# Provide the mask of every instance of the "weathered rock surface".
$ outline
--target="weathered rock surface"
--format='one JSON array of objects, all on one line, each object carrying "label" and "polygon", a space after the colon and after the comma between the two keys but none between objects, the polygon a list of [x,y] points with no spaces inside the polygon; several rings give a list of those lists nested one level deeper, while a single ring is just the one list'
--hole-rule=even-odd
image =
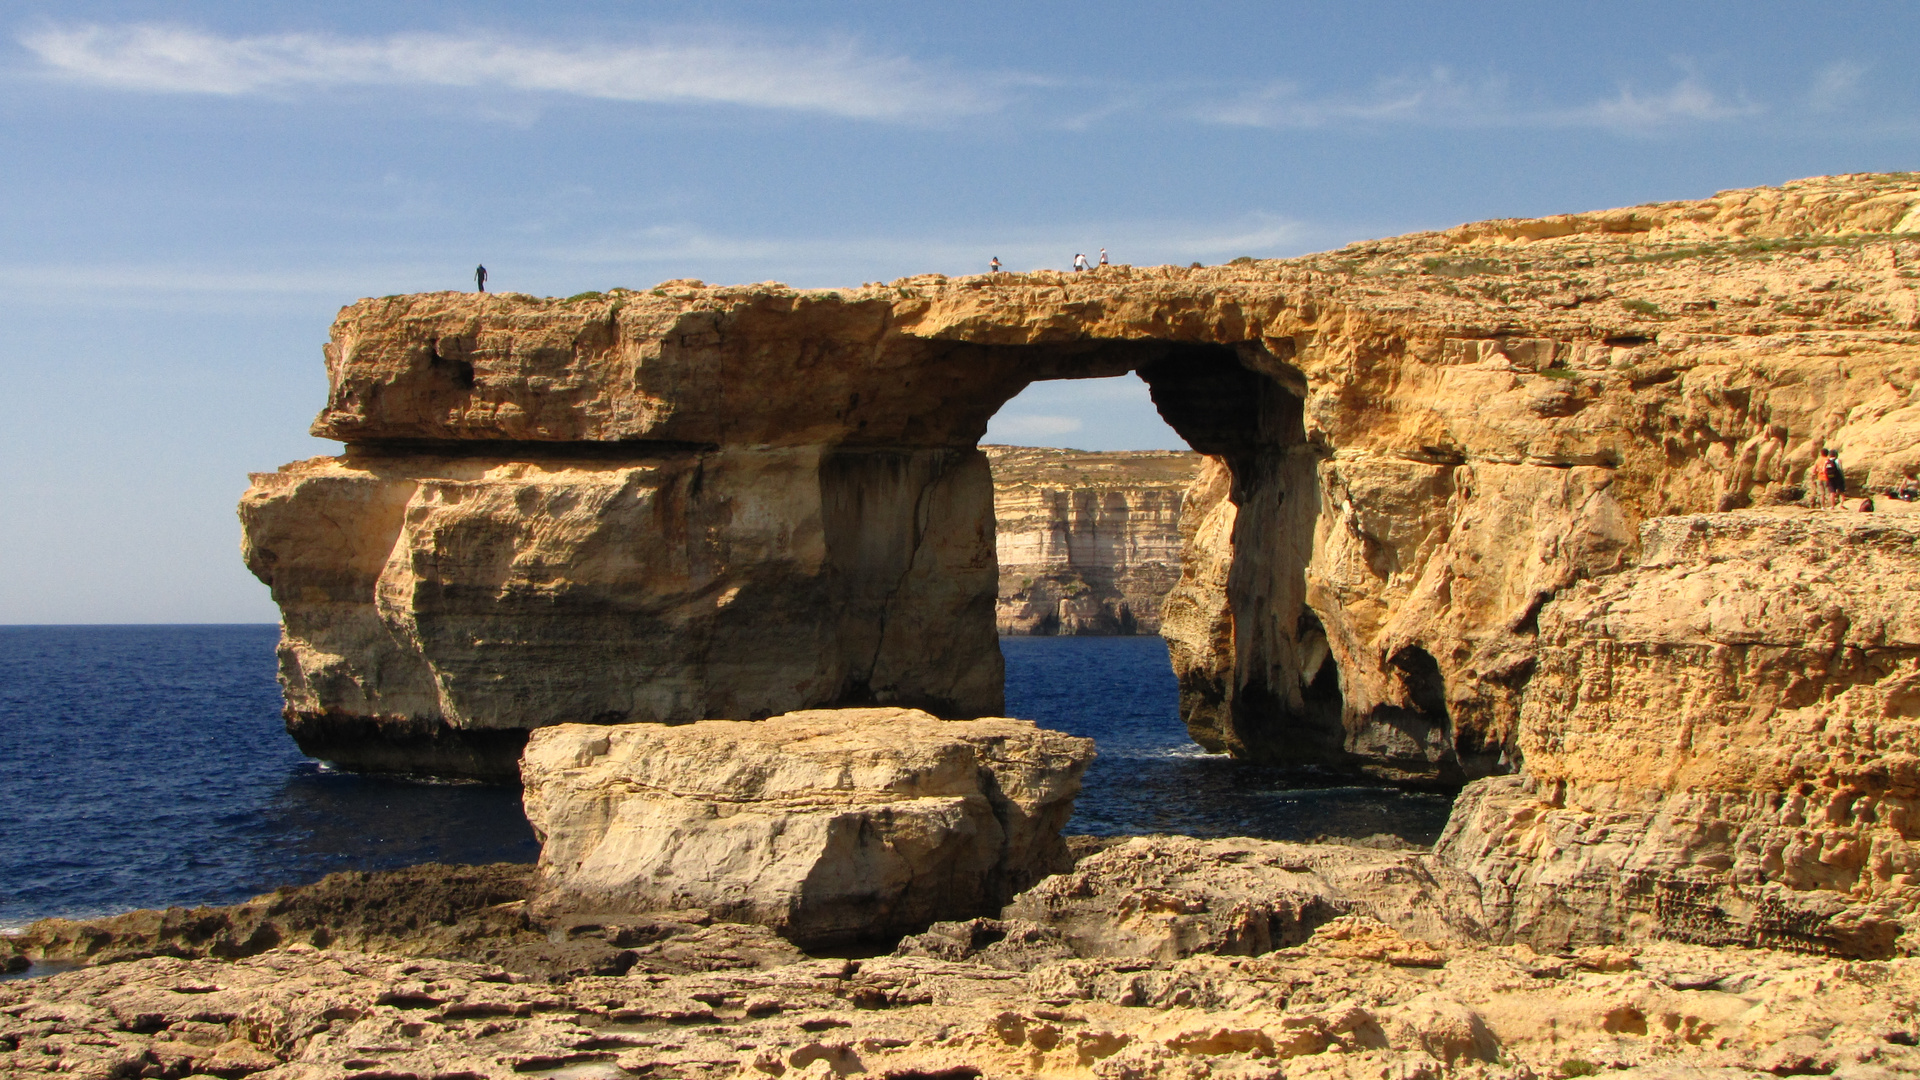
[{"label": "weathered rock surface", "polygon": [[[974,445],[997,407],[1033,379],[1140,373],[1168,421],[1221,471],[1192,505],[1191,590],[1171,628],[1195,737],[1251,759],[1368,771],[1391,779],[1447,785],[1520,767],[1517,738],[1542,605],[1570,585],[1630,566],[1641,521],[1793,498],[1817,446],[1839,446],[1857,483],[1877,487],[1913,469],[1920,322],[1913,284],[1920,178],[1900,174],[1827,178],[1632,209],[1470,225],[1295,259],[1202,269],[1110,267],[1093,274],[913,279],[841,292],[683,283],[568,301],[448,294],[368,300],[342,311],[328,352],[330,396],[314,432],[350,443],[345,469],[379,454],[409,470],[458,454],[481,507],[457,536],[362,521],[452,522],[427,503],[456,469],[440,463],[366,504],[330,504],[293,473],[260,480],[247,499],[251,562],[289,610],[283,656],[293,721],[308,745],[343,757],[387,739],[389,760],[438,768],[460,743],[551,723],[764,715],[804,707],[901,703],[956,717],[997,713],[987,477]],[[607,531],[630,542],[623,557],[547,545],[550,515],[598,520],[589,492],[555,505],[496,471],[529,467],[547,454],[582,472],[617,472],[616,464],[679,477],[670,493],[603,504],[610,523],[637,501],[656,507],[651,520]],[[659,546],[689,553],[685,581],[657,600]],[[612,692],[570,691],[568,666],[609,675]],[[730,659],[790,653],[736,683]],[[646,700],[653,686],[679,687],[672,716]],[[662,652],[659,629],[711,646]],[[734,638],[731,607],[768,612]],[[837,616],[802,624],[793,610]]]},{"label": "weathered rock surface", "polygon": [[637,966],[622,976],[582,976],[559,984],[528,980],[494,965],[289,947],[238,960],[152,958],[0,985],[0,1070],[13,1077],[248,1076],[271,1080],[565,1077],[588,1080],[641,1076],[710,1077],[1157,1077],[1474,1077],[1519,1080],[1611,1070],[1621,1077],[1760,1077],[1815,1073],[1865,1080],[1920,1071],[1920,960],[1836,961],[1785,953],[1666,944],[1542,957],[1526,947],[1438,946],[1410,940],[1371,920],[1350,916],[1329,922],[1302,944],[1255,957],[1202,954],[1167,962],[1135,958],[1054,958],[1020,969],[910,955],[666,973]]},{"label": "weathered rock surface", "polygon": [[1478,883],[1422,853],[1382,851],[1350,846],[1295,844],[1239,838],[1203,840],[1185,837],[1139,837],[1080,859],[1071,871],[1048,878],[1014,900],[1004,916],[1057,931],[1078,956],[1134,956],[1170,961],[1194,954],[1257,955],[1305,941],[1321,924],[1346,915],[1363,915],[1417,937],[1470,942],[1485,936],[1478,919]]},{"label": "weathered rock surface", "polygon": [[[442,294],[362,302],[341,313],[329,352],[330,397],[314,431],[349,442],[347,457],[260,478],[247,500],[250,559],[287,611],[282,653],[291,724],[307,745],[366,762],[454,769],[525,729],[559,722],[754,717],[809,706],[898,703],[953,717],[998,712],[989,487],[977,441],[998,406],[1033,379],[1139,373],[1167,421],[1209,460],[1182,503],[1183,573],[1162,617],[1194,739],[1245,758],[1449,788],[1475,780],[1441,854],[1480,882],[1489,927],[1544,944],[1670,935],[1879,954],[1913,948],[1908,807],[1913,640],[1902,600],[1916,573],[1894,537],[1735,524],[1802,501],[1816,451],[1838,448],[1856,494],[1899,482],[1920,467],[1920,175],[1829,177],[1624,210],[1469,225],[1280,262],[954,279],[927,276],[845,292],[668,285],[576,301]],[[552,458],[579,472],[678,470],[673,494],[593,504],[584,491],[529,492],[515,472]],[[330,503],[300,478],[379,459],[422,472],[402,486]],[[1668,561],[1669,539],[1705,520],[1709,570]],[[475,515],[445,508],[447,479],[471,475]],[[1801,567],[1797,548],[1860,550]],[[694,569],[654,572],[663,542]],[[653,518],[619,516],[651,498]]]},{"label": "weathered rock surface", "polygon": [[1093,743],[1014,720],[943,721],[910,709],[803,711],[756,722],[714,721],[674,727],[563,725],[536,731],[521,762],[527,813],[542,841],[540,909],[624,915],[698,907],[730,920],[764,924],[807,947],[894,938],[934,922],[995,913],[1016,893],[1071,863],[1060,830],[1070,816],[1082,773],[1093,758]]},{"label": "weathered rock surface", "polygon": [[270,585],[282,612],[281,676],[289,731],[308,754],[363,768],[512,778],[527,728],[550,722],[683,722],[721,716],[750,718],[841,700],[896,702],[950,715],[989,715],[1001,710],[1001,665],[991,621],[994,568],[989,474],[979,452],[939,451],[844,459],[814,449],[687,452],[611,461],[523,454],[515,461],[373,452],[313,459],[256,477],[241,506],[247,564]]},{"label": "weathered rock surface", "polygon": [[1093,452],[1025,447],[983,446],[993,474],[996,553],[1000,573],[995,622],[999,634],[1083,635],[1158,634],[1162,603],[1180,575],[1180,509],[1184,493],[1205,459],[1194,453],[1166,451]]},{"label": "weathered rock surface", "polygon": [[1642,526],[1638,566],[1566,591],[1540,612],[1539,672],[1532,678],[1518,736],[1528,775],[1482,781],[1463,794],[1439,850],[1448,861],[1485,882],[1489,924],[1503,937],[1546,948],[1577,942],[1669,937],[1700,942],[1783,945],[1861,956],[1886,956],[1920,949],[1920,816],[1920,515],[1789,510],[1754,510],[1653,519]]}]

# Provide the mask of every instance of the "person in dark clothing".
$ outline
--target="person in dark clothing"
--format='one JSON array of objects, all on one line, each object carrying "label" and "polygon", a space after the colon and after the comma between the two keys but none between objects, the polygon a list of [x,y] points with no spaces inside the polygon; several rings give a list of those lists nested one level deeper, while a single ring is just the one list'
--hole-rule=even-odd
[{"label": "person in dark clothing", "polygon": [[484,265],[477,265],[474,276],[476,281],[477,291],[485,293],[486,289],[486,282],[488,278],[488,272]]},{"label": "person in dark clothing", "polygon": [[1819,478],[1824,491],[1823,506],[1837,507],[1844,496],[1846,485],[1845,476],[1834,449],[1827,448],[1820,469]]},{"label": "person in dark clothing", "polygon": [[995,255],[990,262],[990,272],[996,274],[1000,272],[1002,263]]}]

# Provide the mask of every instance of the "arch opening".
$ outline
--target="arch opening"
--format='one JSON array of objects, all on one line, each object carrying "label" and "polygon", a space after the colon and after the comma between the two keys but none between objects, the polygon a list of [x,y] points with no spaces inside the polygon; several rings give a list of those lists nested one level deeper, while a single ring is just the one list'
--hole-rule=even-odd
[{"label": "arch opening", "polygon": [[[1179,714],[1199,746],[1260,764],[1323,767],[1338,765],[1346,756],[1340,671],[1319,616],[1308,603],[1306,571],[1321,503],[1317,465],[1323,450],[1308,444],[1304,423],[1304,379],[1283,359],[1255,342],[1233,346],[1159,342],[1104,342],[994,348],[1028,352],[1020,367],[1040,379],[1102,378],[1130,370],[1145,383],[1158,415],[1188,446],[1209,459],[1179,505],[1179,545],[1188,549],[1178,581],[1164,581],[1166,603],[1143,618],[1115,581],[1115,549],[1127,544],[1124,495],[1090,489],[1053,494],[1047,540],[1077,580],[1096,579],[1088,595],[1062,596],[1039,587],[1019,632],[1043,635],[1158,632],[1165,637],[1179,681]],[[995,408],[1028,384],[1023,380]]]},{"label": "arch opening", "polygon": [[[985,446],[995,470],[997,557],[1005,561],[997,614],[1010,712],[1099,740],[1103,759],[1089,772],[1073,829],[1093,833],[1173,832],[1194,835],[1253,835],[1292,840],[1389,834],[1414,843],[1432,843],[1445,823],[1447,796],[1352,783],[1367,773],[1355,765],[1339,649],[1310,601],[1308,569],[1321,516],[1320,463],[1329,451],[1306,438],[1304,378],[1261,347],[1078,342],[1065,353],[1032,346],[1022,368],[1058,380],[1110,378],[1121,368],[1139,377],[1160,420],[1204,460],[1180,482],[1162,604],[1144,615],[1128,608],[1127,583],[1140,581],[1141,515],[1166,510],[1136,489],[1124,495],[1089,477],[1139,466],[1135,455],[1106,464],[1081,451]],[[1050,492],[1036,458],[1054,454]],[[1046,441],[1072,444],[1081,431],[1063,431]],[[1087,593],[1065,596],[1061,581],[1086,585]],[[1047,554],[1063,572],[1044,580]],[[1050,398],[1038,411],[1064,411]]]}]

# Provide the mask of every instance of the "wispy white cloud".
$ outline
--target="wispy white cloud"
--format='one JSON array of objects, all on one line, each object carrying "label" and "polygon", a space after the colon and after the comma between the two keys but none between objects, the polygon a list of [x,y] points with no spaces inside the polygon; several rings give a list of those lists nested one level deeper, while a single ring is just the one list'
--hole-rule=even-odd
[{"label": "wispy white cloud", "polygon": [[1081,431],[1085,425],[1081,418],[1061,415],[1011,414],[1003,412],[992,417],[984,442],[1058,437]]},{"label": "wispy white cloud", "polygon": [[1828,65],[1818,73],[1808,95],[1808,107],[1819,112],[1830,112],[1854,103],[1860,96],[1861,84],[1868,70],[1868,65],[1849,60],[1841,60]]},{"label": "wispy white cloud", "polygon": [[[102,296],[141,294],[210,294],[307,296],[338,295],[367,287],[371,275],[365,270],[339,266],[317,270],[267,266],[254,270],[218,268],[189,264],[145,263],[100,263],[92,264],[0,264],[0,289],[17,292]],[[424,266],[397,268],[403,276],[417,276],[435,269]],[[379,276],[392,276],[397,270],[382,265]]]},{"label": "wispy white cloud", "polygon": [[1650,129],[1677,123],[1726,121],[1755,115],[1763,109],[1745,100],[1730,101],[1703,85],[1694,76],[1687,76],[1664,92],[1644,94],[1623,87],[1615,97],[1568,109],[1542,111],[1536,122],[1546,126],[1591,126],[1618,129]]},{"label": "wispy white cloud", "polygon": [[550,263],[597,265],[709,262],[772,265],[899,267],[921,270],[964,267],[960,272],[984,271],[987,258],[998,255],[1008,270],[1069,269],[1073,253],[1084,252],[1091,258],[1105,245],[1114,261],[1144,264],[1300,253],[1325,236],[1322,230],[1292,219],[1263,212],[1224,222],[1126,221],[1064,225],[998,227],[946,234],[776,238],[736,236],[713,232],[695,225],[663,225],[546,250],[541,257]]},{"label": "wispy white cloud", "polygon": [[48,25],[22,33],[18,40],[54,74],[74,81],[134,91],[235,96],[348,86],[490,87],[643,103],[704,103],[808,111],[865,119],[900,119],[979,112],[997,107],[988,76],[963,80],[900,57],[873,55],[848,40],[812,46],[763,43],[716,31],[659,37],[637,44],[540,43],[483,34],[413,33],[366,39],[304,33],[234,37],[177,25]]},{"label": "wispy white cloud", "polygon": [[1677,123],[1721,121],[1752,115],[1762,110],[1743,99],[1729,99],[1709,88],[1690,72],[1665,91],[1646,93],[1623,86],[1615,96],[1576,105],[1525,104],[1516,100],[1505,77],[1496,75],[1475,81],[1462,78],[1446,67],[1435,67],[1424,73],[1381,80],[1365,93],[1346,95],[1311,95],[1290,81],[1274,83],[1231,99],[1202,106],[1195,113],[1200,119],[1217,124],[1277,128],[1313,129],[1396,125],[1471,128],[1496,127],[1593,127],[1627,131],[1653,129]]}]

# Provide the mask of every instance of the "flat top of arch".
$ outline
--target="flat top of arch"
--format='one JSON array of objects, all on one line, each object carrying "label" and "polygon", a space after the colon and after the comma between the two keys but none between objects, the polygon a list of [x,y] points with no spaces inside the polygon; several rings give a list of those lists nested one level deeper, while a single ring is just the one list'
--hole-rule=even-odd
[{"label": "flat top of arch", "polygon": [[[1663,359],[1727,348],[1815,351],[1920,347],[1920,313],[1910,282],[1889,269],[1920,257],[1920,173],[1829,176],[1693,200],[1540,218],[1486,221],[1282,260],[1237,259],[1216,267],[1110,266],[1081,274],[1047,271],[949,278],[928,274],[846,289],[796,290],[776,282],[719,287],[688,280],[545,300],[521,294],[429,293],[364,300],[341,310],[328,351],[330,396],[313,433],[349,441],[385,438],[834,442],[845,437],[941,441],[912,426],[947,397],[989,399],[1039,378],[1109,374],[1114,362],[1044,372],[1017,349],[1096,350],[1104,343],[1183,343],[1248,347],[1294,361],[1314,379],[1360,354],[1426,363],[1452,362],[1449,342],[1514,339],[1625,348]],[[752,415],[775,398],[788,417]]]}]

